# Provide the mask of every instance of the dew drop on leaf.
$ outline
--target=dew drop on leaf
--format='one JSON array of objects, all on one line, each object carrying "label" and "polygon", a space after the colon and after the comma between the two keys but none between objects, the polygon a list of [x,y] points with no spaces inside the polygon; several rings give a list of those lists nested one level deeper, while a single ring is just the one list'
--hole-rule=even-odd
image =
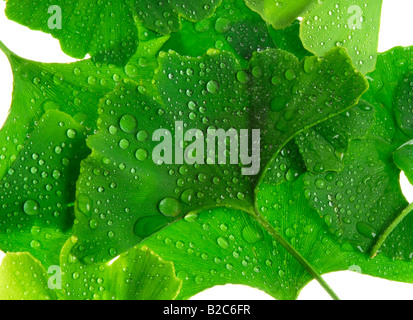
[{"label": "dew drop on leaf", "polygon": [[356,227],[358,232],[362,235],[370,239],[374,239],[376,237],[377,233],[377,231],[370,225],[364,222],[358,222]]},{"label": "dew drop on leaf", "polygon": [[252,244],[257,242],[261,240],[262,238],[262,234],[259,229],[255,228],[252,226],[247,226],[243,228],[242,232],[242,236],[244,240],[248,243]]},{"label": "dew drop on leaf", "polygon": [[138,149],[135,154],[136,159],[140,161],[143,161],[147,159],[148,157],[148,152],[144,149]]},{"label": "dew drop on leaf", "polygon": [[125,139],[121,139],[119,143],[119,147],[124,150],[128,149],[130,145],[130,144],[129,140]]},{"label": "dew drop on leaf", "polygon": [[81,212],[87,216],[90,216],[91,212],[92,203],[90,198],[87,196],[83,194],[80,194],[77,198],[77,207],[79,210]]},{"label": "dew drop on leaf", "polygon": [[30,243],[31,248],[36,249],[40,249],[41,247],[41,243],[37,240],[32,240]]},{"label": "dew drop on leaf", "polygon": [[36,201],[32,200],[28,200],[24,203],[23,208],[23,209],[26,214],[31,216],[36,215],[39,213],[39,205]]},{"label": "dew drop on leaf", "polygon": [[75,138],[77,133],[75,129],[68,129],[66,135],[67,133],[68,138],[73,139]]},{"label": "dew drop on leaf", "polygon": [[296,78],[296,74],[295,73],[292,69],[288,69],[285,73],[285,78],[289,81],[291,81],[295,79]]},{"label": "dew drop on leaf", "polygon": [[148,217],[143,217],[137,220],[137,221],[134,226],[134,230],[133,230],[135,235],[141,238],[145,238],[158,231],[164,227],[168,223],[167,219],[163,216],[146,216]]},{"label": "dew drop on leaf", "polygon": [[132,133],[136,130],[137,126],[137,122],[136,118],[133,115],[127,114],[123,116],[122,117],[119,122],[119,125],[122,131],[123,131],[126,133]]},{"label": "dew drop on leaf", "polygon": [[219,237],[217,240],[217,244],[223,249],[228,249],[229,247],[229,243],[227,239],[223,237]]},{"label": "dew drop on leaf", "polygon": [[208,92],[212,93],[212,94],[216,93],[219,89],[219,85],[217,81],[213,80],[212,80],[207,83],[207,88]]},{"label": "dew drop on leaf", "polygon": [[165,198],[160,202],[158,207],[160,212],[165,216],[170,217],[175,217],[181,214],[182,212],[182,207],[181,203],[177,199],[168,197],[166,198]]}]

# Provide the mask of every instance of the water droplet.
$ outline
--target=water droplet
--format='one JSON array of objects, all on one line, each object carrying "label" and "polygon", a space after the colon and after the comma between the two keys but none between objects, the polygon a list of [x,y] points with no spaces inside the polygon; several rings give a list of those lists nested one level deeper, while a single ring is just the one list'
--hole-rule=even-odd
[{"label": "water droplet", "polygon": [[148,217],[143,217],[137,220],[137,221],[134,226],[134,234],[139,237],[141,238],[145,238],[149,236],[158,231],[168,224],[168,219],[167,221],[166,217],[160,216],[146,216]]},{"label": "water droplet", "polygon": [[224,249],[228,249],[229,247],[229,243],[227,239],[222,237],[219,237],[217,240],[218,245],[222,248]]},{"label": "water droplet", "polygon": [[80,194],[77,198],[77,202],[76,200],[78,210],[84,214],[89,217],[90,216],[92,203],[89,197],[83,194]]},{"label": "water droplet", "polygon": [[208,92],[212,93],[212,94],[216,93],[219,89],[219,85],[217,81],[212,80],[207,83],[207,88]]},{"label": "water droplet", "polygon": [[60,179],[61,175],[61,172],[58,170],[54,170],[52,173],[53,178],[57,180]]},{"label": "water droplet", "polygon": [[260,78],[262,76],[263,72],[261,68],[262,67],[256,66],[255,66],[252,71],[253,76],[256,78]]},{"label": "water droplet", "polygon": [[32,240],[30,243],[31,248],[36,249],[40,249],[41,247],[41,243],[37,240]]},{"label": "water droplet", "polygon": [[199,174],[198,175],[198,180],[201,182],[205,182],[207,178],[207,176],[205,174],[201,173]]},{"label": "water droplet", "polygon": [[311,225],[306,225],[304,228],[304,233],[309,234],[310,234],[314,231],[314,227]]},{"label": "water droplet", "polygon": [[184,220],[188,222],[195,222],[198,218],[198,214],[194,213],[187,213],[189,214],[185,215]]},{"label": "water droplet", "polygon": [[98,225],[97,221],[95,219],[91,219],[89,222],[89,225],[92,230],[96,229]]},{"label": "water droplet", "polygon": [[181,202],[174,198],[167,197],[162,200],[161,201],[158,206],[160,212],[164,215],[168,217],[175,217],[181,214],[182,212],[182,207]]},{"label": "water droplet", "polygon": [[248,74],[244,71],[239,71],[237,74],[237,79],[240,83],[244,84],[248,82],[249,81],[249,77]]},{"label": "water droplet", "polygon": [[57,85],[59,85],[63,83],[64,79],[64,78],[63,74],[59,73],[55,73],[57,74],[54,74],[53,78],[53,82]]},{"label": "water droplet", "polygon": [[316,187],[319,189],[324,189],[326,184],[327,183],[323,180],[321,179],[317,179],[319,180],[316,180]]},{"label": "water droplet", "polygon": [[270,107],[271,111],[276,112],[278,112],[282,110],[286,107],[286,103],[284,98],[280,97],[276,97],[272,99],[270,103]]},{"label": "water droplet", "polygon": [[31,216],[36,215],[39,213],[39,205],[36,201],[32,200],[28,200],[24,203],[23,208],[23,209],[26,214]]},{"label": "water droplet", "polygon": [[325,221],[328,227],[331,227],[333,222],[333,218],[329,215],[325,215],[324,217],[324,221]]},{"label": "water droplet", "polygon": [[285,78],[289,81],[291,81],[295,79],[296,78],[296,74],[295,73],[292,69],[288,69],[285,73]]},{"label": "water droplet", "polygon": [[147,140],[149,136],[148,132],[144,130],[138,132],[137,137],[138,141],[143,142]]},{"label": "water droplet", "polygon": [[135,64],[130,63],[125,66],[125,73],[130,77],[134,77],[139,75],[138,68]]},{"label": "water droplet", "polygon": [[257,242],[261,240],[262,238],[262,234],[260,230],[252,226],[247,226],[243,228],[242,232],[242,236],[244,240],[248,243],[252,244]]},{"label": "water droplet", "polygon": [[118,131],[117,127],[116,127],[112,125],[110,126],[109,126],[108,130],[110,134],[115,135],[119,132]]},{"label": "water droplet", "polygon": [[285,232],[286,236],[290,238],[291,238],[295,236],[295,232],[294,229],[290,228],[287,228]]},{"label": "water droplet", "polygon": [[358,222],[356,226],[358,232],[362,235],[370,239],[374,239],[376,238],[377,232],[372,226],[364,222]]},{"label": "water droplet", "polygon": [[35,85],[39,85],[41,83],[41,79],[39,77],[35,77],[33,80],[33,82]]},{"label": "water droplet", "polygon": [[304,70],[307,74],[311,74],[315,69],[315,60],[312,56],[312,58],[306,58],[304,61]]},{"label": "water droplet", "polygon": [[124,150],[129,148],[130,144],[129,140],[125,139],[121,139],[119,143],[119,147]]},{"label": "water droplet", "polygon": [[87,80],[88,82],[88,84],[93,85],[95,85],[97,82],[97,78],[94,76],[89,76]]},{"label": "water droplet", "polygon": [[194,73],[193,69],[189,68],[186,69],[186,73],[188,76],[192,76]]},{"label": "water droplet", "polygon": [[237,194],[237,198],[240,200],[244,200],[245,198],[245,194],[241,192],[238,192]]},{"label": "water droplet", "polygon": [[298,173],[294,170],[290,168],[290,170],[289,168],[285,175],[286,180],[290,182],[294,181],[298,176]]},{"label": "water droplet", "polygon": [[68,137],[68,138],[73,139],[76,137],[77,133],[78,132],[74,129],[68,129],[66,133]]},{"label": "water droplet", "polygon": [[194,195],[194,191],[191,189],[185,189],[187,190],[183,191],[180,198],[181,198],[181,201],[187,204],[189,204],[191,201]]},{"label": "water droplet", "polygon": [[148,157],[148,152],[144,149],[138,149],[135,154],[136,159],[140,161],[143,161],[147,159]]},{"label": "water droplet", "polygon": [[122,117],[119,122],[119,125],[122,131],[123,131],[126,133],[133,133],[136,129],[138,124],[136,119],[133,115],[127,114],[123,116]]},{"label": "water droplet", "polygon": [[231,26],[231,22],[228,19],[224,18],[218,18],[215,24],[215,30],[219,33],[224,33],[229,30]]}]

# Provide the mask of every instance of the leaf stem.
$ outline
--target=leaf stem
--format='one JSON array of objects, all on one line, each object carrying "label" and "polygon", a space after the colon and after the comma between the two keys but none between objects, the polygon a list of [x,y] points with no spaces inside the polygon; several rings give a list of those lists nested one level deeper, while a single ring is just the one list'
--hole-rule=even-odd
[{"label": "leaf stem", "polygon": [[278,233],[275,229],[259,212],[256,207],[254,210],[254,215],[258,223],[279,243],[300,263],[313,278],[317,280],[327,293],[335,300],[340,300],[336,294],[326,282],[320,275],[301,254],[287,241]]},{"label": "leaf stem", "polygon": [[4,43],[0,40],[0,50],[4,52],[5,55],[9,57],[12,53],[10,50],[10,49],[7,48]]},{"label": "leaf stem", "polygon": [[406,207],[401,213],[384,231],[380,236],[375,244],[372,248],[370,253],[370,257],[373,258],[377,255],[379,250],[385,241],[388,237],[393,231],[404,219],[409,213],[413,211],[413,203],[412,203]]}]

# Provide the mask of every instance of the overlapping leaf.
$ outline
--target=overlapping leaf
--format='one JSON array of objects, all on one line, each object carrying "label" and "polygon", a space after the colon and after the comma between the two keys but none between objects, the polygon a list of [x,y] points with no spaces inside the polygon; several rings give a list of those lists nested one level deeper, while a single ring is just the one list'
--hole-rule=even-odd
[{"label": "overlapping leaf", "polygon": [[301,24],[301,30],[300,34],[304,47],[311,52],[317,55],[322,55],[335,46],[341,46],[347,48],[349,54],[358,70],[365,74],[374,70],[376,62],[379,35],[382,0],[366,0],[362,1],[350,0],[340,0],[336,1],[315,1],[314,7],[305,15]]},{"label": "overlapping leaf", "polygon": [[46,271],[40,262],[32,257],[29,253],[8,253],[3,259],[0,268],[0,299],[5,300],[56,300],[57,298],[56,293],[48,287],[48,277]]},{"label": "overlapping leaf", "polygon": [[412,141],[402,146],[394,152],[394,160],[396,164],[400,169],[404,171],[411,184],[413,184],[413,148]]},{"label": "overlapping leaf", "polygon": [[264,22],[259,15],[251,11],[245,4],[244,0],[226,0],[216,11],[210,18],[194,23],[183,21],[182,31],[172,34],[169,40],[162,49],[166,51],[171,49],[183,55],[187,55],[195,57],[201,56],[211,48],[223,51],[229,51],[234,53],[239,59],[243,66],[247,66],[249,60],[254,52],[263,50],[269,48],[279,48],[295,54],[300,59],[309,54],[303,47],[299,35],[299,23],[295,22],[290,26],[283,30],[275,30]]},{"label": "overlapping leaf", "polygon": [[[356,141],[350,146],[342,171],[308,175],[306,179],[307,185],[307,195],[311,203],[319,212],[330,228],[340,239],[349,241],[362,251],[375,255],[380,249],[391,258],[411,260],[413,251],[411,234],[407,231],[413,218],[409,214],[408,204],[400,189],[399,177],[400,171],[396,164],[408,171],[409,158],[408,145],[398,149],[412,138],[407,135],[410,109],[408,97],[413,92],[409,89],[408,77],[411,71],[411,65],[412,57],[410,48],[397,48],[379,56],[377,70],[369,75],[370,89],[363,97],[373,105],[376,113],[376,121],[366,140]],[[393,67],[399,64],[399,68]],[[393,160],[393,152],[396,163]]]},{"label": "overlapping leaf", "polygon": [[[258,288],[278,299],[295,299],[311,278],[307,271],[249,215],[228,209],[215,209],[210,211],[204,211],[196,215],[190,214],[173,225],[160,231],[157,235],[145,240],[144,244],[156,251],[165,259],[173,259],[177,272],[177,276],[184,282],[179,298],[185,299],[208,288],[229,283],[246,285]],[[277,185],[264,183],[258,205],[268,221],[272,223],[280,234],[292,244],[297,251],[302,253],[320,274],[343,270],[355,270],[368,275],[412,283],[413,279],[411,263],[401,261],[395,262],[381,254],[374,259],[369,259],[351,246],[338,243],[316,212],[309,206],[304,194],[303,175],[293,181],[286,181]]]},{"label": "overlapping leaf", "polygon": [[210,16],[221,3],[221,0],[198,0],[194,2],[188,2],[183,0],[165,1],[143,0],[117,0],[108,2],[100,1],[92,1],[40,0],[34,1],[8,0],[6,10],[8,18],[32,29],[49,33],[60,41],[62,49],[67,54],[76,58],[83,58],[89,53],[96,61],[112,63],[125,66],[137,49],[140,38],[135,20],[139,20],[148,28],[154,31],[165,35],[179,30],[181,17],[191,21],[198,21]]},{"label": "overlapping leaf", "polygon": [[[37,63],[17,57],[1,44],[13,67],[15,82],[12,111],[0,135],[2,146],[0,156],[1,196],[0,230],[1,250],[29,252],[7,255],[1,269],[0,295],[6,299],[164,299],[185,298],[217,284],[238,283],[257,287],[280,299],[295,299],[304,285],[314,277],[335,298],[334,293],[320,276],[324,273],[355,268],[366,274],[413,283],[412,205],[408,205],[399,185],[400,169],[413,181],[411,140],[413,136],[412,61],[411,48],[397,48],[378,57],[377,71],[368,74],[370,89],[356,105],[368,84],[352,65],[365,74],[375,67],[381,1],[298,1],[242,0],[184,2],[122,1],[107,3],[35,1],[36,13],[19,9],[27,2],[8,0],[7,13],[14,20],[58,37],[64,51],[78,58],[90,53],[93,59],[66,65]],[[260,129],[260,141],[241,151],[249,155],[260,148],[259,167],[223,150],[211,156],[203,149],[209,129],[219,129],[228,134],[244,129]],[[62,245],[63,291],[50,290],[44,266],[57,265]],[[63,29],[50,28],[51,6],[56,13],[62,8]],[[97,129],[87,142],[92,152],[82,164],[75,201],[75,182],[79,175],[79,162],[86,157],[85,136]],[[320,56],[298,61],[309,54],[298,39],[297,16],[305,16],[301,24],[301,38],[306,49]],[[171,158],[170,165],[153,160],[162,145],[161,159]],[[185,137],[183,146],[173,140],[172,135]],[[177,50],[162,54],[156,59],[159,50]],[[238,153],[244,144],[236,138]],[[147,28],[166,36],[160,37]]]},{"label": "overlapping leaf", "polygon": [[308,171],[318,173],[329,171],[341,171],[344,165],[343,161],[351,140],[365,138],[374,123],[374,108],[363,100],[350,110],[307,130],[296,137],[295,141],[298,145]]},{"label": "overlapping leaf", "polygon": [[70,254],[71,248],[76,244],[77,240],[75,237],[71,237],[67,242],[62,251],[61,259],[62,275],[62,281],[64,285],[63,295],[64,299],[86,300],[170,300],[175,299],[179,292],[183,281],[176,279],[174,265],[170,262],[163,261],[152,251],[145,247],[135,247],[124,253],[109,263],[97,265],[85,265]]},{"label": "overlapping leaf", "polygon": [[21,252],[19,251],[29,252],[46,266],[58,264],[60,249],[66,240],[73,224],[73,203],[75,199],[75,188],[76,180],[72,178],[79,175],[80,162],[90,153],[85,144],[85,128],[77,123],[69,116],[59,111],[51,110],[45,113],[18,155],[16,160],[0,181],[0,201],[1,205],[0,220],[0,247],[2,251]]},{"label": "overlapping leaf", "polygon": [[43,265],[28,253],[7,253],[0,267],[0,298],[4,300],[87,300],[168,300],[173,299],[177,296],[182,284],[175,276],[174,268],[172,263],[164,261],[146,247],[134,248],[122,255],[114,263],[103,265],[86,267],[66,254],[73,243],[72,237],[67,242],[62,252],[62,267],[56,265],[46,271]]},{"label": "overlapping leaf", "polygon": [[[78,188],[74,233],[80,240],[71,252],[88,264],[110,259],[155,233],[188,213],[194,214],[208,208],[219,207],[228,207],[252,214],[259,223],[264,223],[255,209],[255,197],[261,176],[242,175],[242,168],[235,164],[197,164],[179,163],[179,158],[173,157],[178,163],[164,164],[155,163],[151,156],[158,143],[152,140],[153,133],[159,129],[168,130],[179,135],[192,128],[200,130],[204,135],[211,126],[228,130],[232,128],[261,129],[261,170],[257,171],[262,177],[274,162],[275,157],[281,149],[296,133],[338,113],[352,106],[365,89],[366,84],[362,76],[354,70],[345,51],[337,49],[317,61],[312,61],[311,69],[305,61],[299,63],[293,55],[281,50],[272,50],[257,54],[251,61],[249,70],[243,71],[232,55],[213,51],[201,58],[186,58],[173,53],[160,55],[160,72],[155,79],[162,99],[160,103],[147,96],[138,93],[136,84],[127,81],[101,103],[103,111],[99,120],[99,133],[89,138],[88,143],[93,151],[91,156],[83,163]],[[288,247],[289,243],[273,234]],[[192,136],[187,142],[195,143]],[[172,151],[168,146],[165,152]]]},{"label": "overlapping leaf", "polygon": [[141,91],[151,91],[151,81],[154,70],[158,67],[155,57],[160,46],[166,41],[166,37],[156,38],[149,36],[140,45],[137,52],[125,68],[118,68],[108,64],[94,63],[90,60],[81,61],[68,64],[50,64],[31,61],[21,58],[10,51],[0,41],[0,47],[8,57],[12,67],[14,78],[13,100],[8,117],[0,133],[0,176],[1,178],[14,161],[39,120],[46,111],[51,109],[60,110],[72,116],[75,120],[89,128],[94,129],[98,115],[98,107],[99,99],[109,92],[113,90],[118,82],[125,77],[144,79],[139,81]]},{"label": "overlapping leaf", "polygon": [[277,29],[282,29],[286,27],[292,23],[296,18],[301,16],[307,12],[312,6],[316,1],[314,0],[300,0],[292,2],[285,0],[280,1],[276,0],[245,0],[245,2],[249,8],[259,13],[263,19],[269,23]]},{"label": "overlapping leaf", "polygon": [[259,13],[263,19],[271,24],[277,29],[284,29],[298,17],[304,17],[301,23],[300,36],[305,48],[316,55],[322,55],[337,46],[345,47],[358,70],[365,74],[374,70],[376,61],[382,2],[381,0],[350,1],[346,0],[329,1],[313,0],[288,1],[268,0],[245,0],[246,4],[253,10]]}]

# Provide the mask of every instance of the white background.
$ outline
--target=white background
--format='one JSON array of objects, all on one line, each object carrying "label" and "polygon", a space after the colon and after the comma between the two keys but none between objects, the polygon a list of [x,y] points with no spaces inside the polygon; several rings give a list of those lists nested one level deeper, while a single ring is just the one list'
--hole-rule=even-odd
[{"label": "white background", "polygon": [[[4,14],[5,2],[0,1],[0,40],[10,49],[22,57],[33,60],[45,62],[58,62],[63,63],[77,61],[63,53],[60,48],[59,42],[47,34],[36,31],[32,31],[7,19]],[[388,281],[348,271],[329,274],[323,276],[341,299],[406,299],[413,300],[413,284],[406,284]],[[384,52],[395,46],[406,46],[413,45],[413,20],[411,16],[413,9],[413,0],[383,0],[383,8],[379,47],[379,52]],[[238,299],[242,300],[273,299],[270,296],[258,290],[244,286],[236,285],[226,285],[210,289],[197,295],[192,299]],[[4,54],[0,53],[0,127],[6,119],[11,102],[12,84],[13,78],[10,66]],[[300,294],[299,299],[330,299],[316,281],[312,281]],[[411,203],[413,200],[413,189],[404,177],[402,177],[402,184],[405,194]],[[0,259],[4,255],[0,250]]]}]

